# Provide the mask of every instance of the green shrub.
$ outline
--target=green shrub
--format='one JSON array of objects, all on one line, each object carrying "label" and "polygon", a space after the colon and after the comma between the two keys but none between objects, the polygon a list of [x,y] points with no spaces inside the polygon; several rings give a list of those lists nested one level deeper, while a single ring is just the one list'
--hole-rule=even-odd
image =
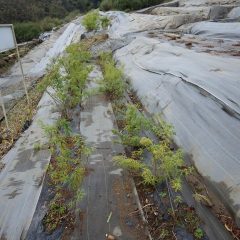
[{"label": "green shrub", "polygon": [[55,27],[60,25],[64,22],[63,21],[57,18],[46,17],[45,19],[44,17],[44,19],[40,21],[40,24],[39,22],[42,32],[46,31],[50,31]]},{"label": "green shrub", "polygon": [[75,10],[71,12],[64,18],[64,22],[66,22],[66,23],[71,21],[76,18],[76,17],[80,15],[80,11],[79,10]]},{"label": "green shrub", "polygon": [[139,113],[135,105],[127,105],[127,108],[125,113],[124,118],[125,125],[123,129],[123,132],[116,132],[116,134],[120,137],[123,144],[126,145],[134,147],[141,147],[141,143],[142,143],[144,139],[141,139],[141,132],[144,128],[145,130],[149,129],[149,123],[144,116]]},{"label": "green shrub", "polygon": [[29,22],[25,22],[23,23],[18,23],[14,24],[14,28],[16,36],[17,42],[22,42],[29,41],[35,38],[39,38],[38,37],[42,31],[41,25],[39,23]]},{"label": "green shrub", "polygon": [[[54,161],[52,160],[50,164],[48,169],[48,173],[49,179],[51,184],[55,186],[55,195],[50,202],[48,211],[43,220],[45,227],[48,232],[51,232],[61,225],[63,219],[67,219],[69,217],[69,213],[74,211],[76,203],[80,200],[82,193],[81,189],[79,189],[83,181],[85,174],[85,169],[81,161],[81,157],[87,152],[86,147],[83,140],[80,135],[73,134],[70,126],[70,122],[65,119],[59,119],[54,126],[43,125],[43,128],[49,138],[50,147]],[[67,193],[71,200],[65,198]]]},{"label": "green shrub", "polygon": [[57,18],[56,18],[47,17],[42,20],[38,22],[26,22],[18,23],[14,24],[14,28],[16,36],[17,42],[21,42],[30,41],[35,38],[38,38],[41,33],[46,31],[50,31],[55,27],[60,26],[63,22],[63,21]]},{"label": "green shrub", "polygon": [[21,42],[30,41],[35,38],[38,38],[40,34],[47,31],[51,31],[53,28],[61,26],[64,22],[69,22],[74,19],[78,14],[79,16],[79,11],[77,10],[72,12],[71,12],[63,19],[56,18],[50,17],[46,17],[43,19],[37,22],[27,22],[15,23],[14,26],[17,42]]},{"label": "green shrub", "polygon": [[100,9],[106,11],[108,11],[114,8],[113,6],[115,6],[113,4],[113,0],[103,0],[100,5]]},{"label": "green shrub", "polygon": [[[134,147],[131,157],[127,158],[122,156],[114,158],[117,163],[121,166],[135,171],[142,176],[144,183],[153,185],[159,182],[162,182],[167,180],[175,191],[180,191],[182,186],[181,176],[186,174],[182,168],[184,163],[182,150],[172,151],[170,146],[172,135],[172,131],[169,131],[169,125],[162,120],[160,122],[164,125],[159,126],[139,112],[135,105],[128,105],[124,117],[125,124],[121,132],[115,131],[121,139],[122,143],[126,146]],[[142,137],[143,131],[156,132],[160,139],[159,143],[154,143],[150,138]],[[142,162],[143,156],[147,151],[151,157],[151,161],[148,165]]]},{"label": "green shrub", "polygon": [[[55,91],[54,98],[59,105],[62,109],[64,116],[68,116],[68,111],[74,107],[81,102],[82,98],[86,94],[85,89],[85,83],[86,85],[88,75],[93,68],[89,65],[89,61],[91,56],[90,52],[85,49],[82,44],[71,44],[66,50],[66,55],[59,59],[49,72],[47,76],[44,80],[41,85],[42,88],[46,88],[47,86],[51,86]],[[67,73],[63,76],[60,71],[64,71]]]},{"label": "green shrub", "polygon": [[114,100],[118,100],[122,98],[124,93],[125,88],[125,84],[123,80],[123,75],[122,70],[116,67],[113,59],[111,53],[104,52],[106,53],[100,53],[100,64],[103,70],[103,80],[101,81],[101,85],[100,89],[106,94],[109,99]]},{"label": "green shrub", "polygon": [[105,29],[107,29],[110,24],[110,19],[106,16],[104,16],[100,18],[102,28]]},{"label": "green shrub", "polygon": [[112,53],[110,52],[102,52],[101,54],[100,52],[99,61],[100,59],[100,64],[102,67],[103,68],[104,68],[104,64],[109,63],[115,64],[114,63],[114,59],[113,61]]},{"label": "green shrub", "polygon": [[97,10],[92,10],[84,16],[82,23],[85,28],[89,31],[98,30],[102,27],[104,29],[105,29],[109,26],[110,22],[110,21],[107,16],[100,16],[99,11]]},{"label": "green shrub", "polygon": [[120,155],[122,156],[116,156],[114,157],[114,161],[123,168],[126,168],[134,171],[138,171],[142,170],[145,166],[144,164],[136,160],[129,158],[125,157],[127,156]]},{"label": "green shrub", "polygon": [[[73,211],[77,202],[82,198],[82,192],[80,187],[85,175],[85,168],[81,159],[84,156],[88,156],[91,150],[87,148],[82,138],[79,134],[73,133],[69,120],[71,116],[67,113],[74,107],[81,104],[81,100],[85,93],[84,91],[88,75],[92,68],[89,65],[91,54],[80,44],[71,44],[66,50],[66,54],[61,58],[57,62],[52,68],[41,84],[41,88],[46,89],[49,85],[55,90],[54,94],[49,93],[60,107],[62,118],[56,121],[55,125],[51,126],[47,125],[42,126],[49,139],[50,147],[53,158],[49,166],[48,173],[50,181],[55,187],[55,196],[50,202],[49,209],[44,218],[45,227],[47,231],[51,232],[61,225],[63,219],[65,220],[69,217],[69,213]],[[66,199],[65,197],[67,192],[68,198]]]},{"label": "green shrub", "polygon": [[116,66],[110,63],[106,63],[104,69],[104,79],[102,82],[102,89],[110,99],[114,100],[118,99],[122,97],[124,93],[124,88],[123,75],[121,70],[115,67]]},{"label": "green shrub", "polygon": [[84,16],[82,23],[85,28],[89,31],[98,30],[100,26],[99,25],[100,16],[98,11],[96,10],[92,10],[94,11],[91,11]]},{"label": "green shrub", "polygon": [[103,0],[100,5],[100,9],[104,11],[108,11],[112,9],[125,10],[135,10],[147,7],[153,5],[159,4],[163,2],[163,0],[130,0],[132,1],[126,0]]},{"label": "green shrub", "polygon": [[204,237],[204,233],[202,229],[201,228],[197,228],[194,232],[194,235],[196,239],[202,239]]}]

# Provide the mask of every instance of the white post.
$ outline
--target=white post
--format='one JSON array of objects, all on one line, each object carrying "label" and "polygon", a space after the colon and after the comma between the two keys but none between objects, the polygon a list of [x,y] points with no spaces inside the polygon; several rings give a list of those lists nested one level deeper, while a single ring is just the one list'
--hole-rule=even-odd
[{"label": "white post", "polygon": [[1,89],[0,92],[0,100],[3,112],[6,124],[8,130],[10,130],[9,127],[9,125],[7,117],[5,108],[2,95],[1,93]]},{"label": "white post", "polygon": [[14,29],[13,24],[12,26],[12,31],[14,39],[16,50],[19,63],[22,75],[24,88],[26,95],[28,104],[30,104],[29,96],[28,93],[26,84],[24,75],[22,63],[20,57],[19,51],[17,43]]}]

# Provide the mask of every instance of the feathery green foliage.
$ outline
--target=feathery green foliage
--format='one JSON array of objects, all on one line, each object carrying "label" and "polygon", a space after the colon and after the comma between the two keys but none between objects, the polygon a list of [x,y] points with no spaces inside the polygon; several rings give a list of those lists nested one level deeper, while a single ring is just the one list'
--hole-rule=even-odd
[{"label": "feathery green foliage", "polygon": [[122,132],[116,132],[119,136],[120,137],[123,144],[126,145],[134,147],[139,147],[141,146],[140,142],[141,138],[141,133],[144,129],[148,130],[150,125],[150,121],[146,119],[143,115],[139,113],[135,105],[127,105],[127,108],[124,117],[125,126]]},{"label": "feathery green foliage", "polygon": [[98,11],[96,10],[92,10],[94,11],[91,11],[84,16],[82,23],[85,28],[89,31],[98,30],[99,28],[99,16],[100,18]]},{"label": "feathery green foliage", "polygon": [[[122,131],[117,133],[120,137],[124,145],[134,147],[138,149],[138,150],[133,151],[132,157],[127,159],[122,157],[117,158],[117,163],[124,167],[128,167],[132,170],[136,170],[143,178],[144,183],[154,185],[159,182],[164,182],[162,181],[168,180],[175,191],[180,191],[182,186],[181,177],[186,171],[181,170],[184,163],[183,158],[182,150],[172,151],[170,147],[171,139],[174,132],[172,128],[162,120],[161,121],[162,125],[158,126],[151,120],[147,118],[141,113],[138,110],[135,105],[128,105],[125,114],[124,119],[125,125]],[[142,137],[144,131],[154,132],[160,139],[159,143],[154,143],[151,139],[146,137]],[[146,151],[150,153],[152,157],[151,160],[151,165],[147,165],[142,163],[142,154]]]},{"label": "feathery green foliage", "polygon": [[109,26],[110,22],[110,21],[107,16],[102,16],[100,15],[98,10],[93,10],[89,12],[84,16],[84,17],[82,21],[83,26],[89,31],[98,30],[101,28],[105,29]]},{"label": "feathery green foliage", "polygon": [[[45,125],[42,126],[49,139],[51,152],[53,157],[48,170],[48,174],[50,179],[50,183],[56,188],[56,193],[49,206],[49,210],[44,219],[48,231],[53,231],[56,227],[60,225],[62,220],[67,218],[83,194],[81,190],[81,184],[83,180],[85,172],[85,168],[83,162],[81,161],[82,157],[90,154],[90,149],[86,147],[84,142],[81,136],[72,132],[69,120],[70,118],[70,110],[76,106],[81,104],[81,100],[85,95],[85,87],[88,75],[92,68],[89,62],[90,62],[91,54],[80,44],[71,44],[66,50],[66,55],[58,59],[40,86],[41,90],[51,86],[54,91],[51,95],[58,105],[60,110],[61,110],[62,116],[53,126]],[[66,192],[68,193],[68,197],[65,196]],[[71,200],[68,199],[70,195]]]},{"label": "feathery green foliage", "polygon": [[120,155],[122,156],[115,156],[113,159],[118,165],[124,168],[127,168],[131,170],[138,171],[143,170],[141,169],[145,167],[145,165],[139,161],[129,158],[126,157],[126,156]]},{"label": "feathery green foliage", "polygon": [[104,92],[110,100],[118,100],[122,98],[124,93],[125,85],[124,81],[123,80],[123,74],[122,70],[116,67],[113,59],[111,54],[109,53],[102,53],[100,56],[100,64],[103,70],[103,80],[101,81],[101,85],[100,90]]},{"label": "feathery green foliage", "polygon": [[[44,218],[44,222],[47,226],[47,230],[50,232],[54,230],[61,223],[62,219],[66,218],[68,214],[72,211],[77,201],[79,201],[79,190],[84,177],[85,172],[85,168],[81,160],[82,155],[88,153],[89,151],[80,135],[73,134],[70,127],[70,123],[65,119],[59,119],[54,126],[49,126],[42,126],[46,133],[49,138],[50,146],[53,158],[49,166],[48,173],[50,179],[50,183],[54,185],[57,191],[55,196],[50,202],[49,206],[49,210]],[[67,203],[65,198],[66,188],[69,190],[69,194],[73,197],[70,203]]]},{"label": "feathery green foliage", "polygon": [[101,25],[103,29],[107,29],[110,24],[111,21],[110,20],[107,16],[103,16],[102,18],[101,16]]},{"label": "feathery green foliage", "polygon": [[194,231],[194,235],[196,239],[202,239],[204,236],[204,231],[199,227]]},{"label": "feathery green foliage", "polygon": [[66,55],[57,60],[55,65],[52,68],[42,83],[40,87],[45,89],[50,85],[54,90],[54,98],[58,104],[62,111],[64,116],[68,117],[68,113],[70,109],[71,109],[81,102],[82,98],[88,94],[84,91],[87,80],[88,75],[92,69],[91,65],[89,63],[91,56],[90,52],[84,49],[81,44],[71,44],[66,50]]}]

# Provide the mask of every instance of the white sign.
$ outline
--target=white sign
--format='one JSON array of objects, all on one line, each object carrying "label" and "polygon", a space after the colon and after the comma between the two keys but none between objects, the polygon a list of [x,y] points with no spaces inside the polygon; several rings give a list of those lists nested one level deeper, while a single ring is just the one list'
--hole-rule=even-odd
[{"label": "white sign", "polygon": [[16,48],[14,38],[14,34],[12,25],[0,25],[0,52],[3,52],[12,49]]}]

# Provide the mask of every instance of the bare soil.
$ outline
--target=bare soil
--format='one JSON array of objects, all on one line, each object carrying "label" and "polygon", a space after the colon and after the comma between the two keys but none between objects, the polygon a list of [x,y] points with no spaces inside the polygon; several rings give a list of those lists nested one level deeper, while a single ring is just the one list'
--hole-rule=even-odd
[{"label": "bare soil", "polygon": [[27,101],[26,96],[22,97],[15,105],[7,114],[8,119],[9,123],[9,131],[6,127],[6,125],[5,120],[0,121],[0,159],[11,149],[14,144],[18,139],[23,131],[25,131],[30,125],[30,123],[37,110],[37,106],[42,96],[43,92],[38,90],[37,86],[41,79],[39,79],[32,88],[29,92],[30,106],[28,105]]}]

